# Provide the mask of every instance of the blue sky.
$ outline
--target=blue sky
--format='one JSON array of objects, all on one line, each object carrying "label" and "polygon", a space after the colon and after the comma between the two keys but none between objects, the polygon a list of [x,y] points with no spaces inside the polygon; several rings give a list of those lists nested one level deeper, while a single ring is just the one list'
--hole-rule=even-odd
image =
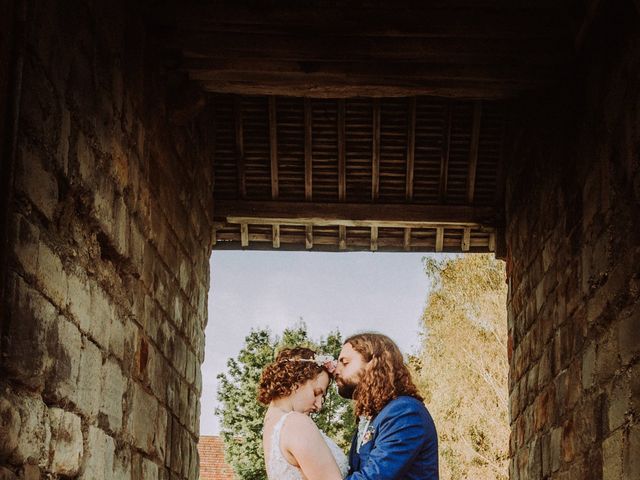
[{"label": "blue sky", "polygon": [[338,328],[344,337],[362,330],[379,331],[388,335],[396,341],[404,353],[410,353],[418,343],[419,322],[424,306],[429,285],[422,267],[423,253],[330,253],[306,252],[216,251],[211,258],[211,287],[208,300],[209,318],[206,333],[206,349],[203,367],[203,387],[201,417],[201,435],[211,435],[219,433],[218,419],[213,413],[216,407],[217,374],[224,371],[227,358],[236,356],[251,329],[268,326],[276,334],[304,319],[312,338],[319,338]]}]

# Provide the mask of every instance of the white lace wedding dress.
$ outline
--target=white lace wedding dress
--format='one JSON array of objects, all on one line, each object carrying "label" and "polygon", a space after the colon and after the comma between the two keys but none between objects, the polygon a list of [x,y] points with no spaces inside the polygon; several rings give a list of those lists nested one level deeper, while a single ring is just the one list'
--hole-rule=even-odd
[{"label": "white lace wedding dress", "polygon": [[[269,479],[276,480],[300,480],[304,479],[300,469],[287,462],[280,448],[280,436],[281,430],[290,412],[282,416],[274,427],[271,440],[271,448],[269,456],[269,461],[267,465],[267,471]],[[347,457],[334,441],[327,436],[323,431],[321,433],[329,448],[341,472],[343,478],[345,478],[349,469]]]}]

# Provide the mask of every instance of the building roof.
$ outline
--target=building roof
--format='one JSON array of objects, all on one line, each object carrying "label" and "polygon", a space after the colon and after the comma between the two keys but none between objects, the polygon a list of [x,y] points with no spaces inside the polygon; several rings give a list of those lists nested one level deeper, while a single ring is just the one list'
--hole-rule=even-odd
[{"label": "building roof", "polygon": [[234,480],[234,475],[233,469],[225,462],[224,453],[224,445],[221,437],[217,436],[201,436],[198,445],[198,450],[200,458],[200,480]]}]

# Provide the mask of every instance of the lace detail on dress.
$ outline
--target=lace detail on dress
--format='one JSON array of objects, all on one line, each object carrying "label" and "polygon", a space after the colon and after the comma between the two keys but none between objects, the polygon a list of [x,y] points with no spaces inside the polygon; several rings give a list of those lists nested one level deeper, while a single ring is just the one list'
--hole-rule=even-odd
[{"label": "lace detail on dress", "polygon": [[[275,480],[302,480],[303,476],[298,468],[288,463],[280,448],[280,434],[286,419],[291,412],[289,412],[281,417],[275,426],[272,433],[271,444],[271,448],[269,456],[269,461],[267,465],[267,473],[269,478]],[[345,478],[348,472],[348,459],[344,453],[333,440],[328,437],[322,430],[321,433],[331,452],[341,472],[342,477]]]}]

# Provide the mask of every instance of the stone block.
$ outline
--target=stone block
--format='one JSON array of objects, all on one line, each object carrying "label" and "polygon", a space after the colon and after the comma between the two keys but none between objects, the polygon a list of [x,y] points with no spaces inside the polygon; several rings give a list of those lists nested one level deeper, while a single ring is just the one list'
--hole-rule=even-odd
[{"label": "stone block", "polygon": [[18,166],[16,174],[16,189],[22,192],[27,196],[29,200],[49,221],[53,221],[54,214],[58,203],[58,184],[54,174],[46,169],[41,155],[30,149],[25,148],[21,148],[19,152]]},{"label": "stone block", "polygon": [[120,480],[137,480],[141,476],[132,477],[132,462],[130,449],[127,446],[122,448],[118,448],[115,453],[114,460],[113,478]]},{"label": "stone block", "polygon": [[640,452],[640,425],[635,424],[630,427],[628,435],[628,441],[624,452],[623,475],[623,479],[635,479],[640,478],[640,457],[637,452]]},{"label": "stone block", "polygon": [[131,387],[132,391],[131,406],[129,410],[129,414],[127,430],[133,440],[133,444],[147,454],[151,454],[154,449],[153,441],[156,425],[156,421],[150,421],[150,419],[156,419],[158,412],[158,403],[156,399],[148,393],[137,383],[133,383]]},{"label": "stone block", "polygon": [[88,326],[91,321],[91,296],[90,279],[78,277],[74,274],[68,274],[68,309],[83,332],[89,333]]},{"label": "stone block", "polygon": [[96,283],[91,283],[91,297],[90,316],[84,316],[85,321],[84,326],[97,344],[105,351],[109,351],[109,339],[111,332],[113,320],[115,316],[115,310],[107,293]]},{"label": "stone block", "polygon": [[14,277],[11,306],[9,310],[8,322],[6,326],[6,348],[4,354],[3,367],[8,373],[10,377],[16,378],[33,390],[40,391],[44,388],[46,371],[51,365],[51,360],[48,355],[46,340],[53,325],[58,316],[56,309],[37,291],[23,281],[21,277]]},{"label": "stone block", "polygon": [[620,355],[623,365],[627,365],[635,355],[637,355],[640,350],[640,305],[636,304],[634,309],[626,315],[624,315],[617,325],[618,342]]},{"label": "stone block", "polygon": [[162,406],[158,406],[158,413],[156,419],[156,424],[154,433],[153,446],[158,458],[164,459],[167,453],[167,432],[169,417],[167,410]]},{"label": "stone block", "polygon": [[594,386],[595,381],[596,359],[596,349],[595,342],[591,342],[583,351],[582,362],[582,386],[584,390],[588,390]]},{"label": "stone block", "polygon": [[79,376],[82,345],[82,338],[79,329],[64,317],[59,316],[55,325],[51,330],[48,340],[50,356],[55,359],[55,366],[49,370],[46,380],[45,389],[49,397],[59,401],[70,401],[77,404],[77,385]]},{"label": "stone block", "polygon": [[129,241],[130,233],[129,224],[131,220],[130,216],[122,195],[118,194],[114,197],[113,217],[114,215],[113,226],[113,237],[112,239],[113,245],[117,253],[122,257],[126,257],[129,250]]},{"label": "stone block", "polygon": [[[9,462],[15,465],[30,463],[43,467],[48,467],[51,434],[47,409],[40,397],[23,394],[12,395],[13,406],[18,413],[20,420],[19,424],[20,428],[17,439],[16,447],[9,456]],[[12,416],[12,424],[15,425],[15,412]]]},{"label": "stone block", "polygon": [[113,478],[115,449],[114,439],[107,435],[101,429],[89,424],[86,441],[86,448],[84,460],[84,469],[82,474],[79,478],[85,480],[106,479]]},{"label": "stone block", "polygon": [[13,249],[15,257],[18,261],[26,273],[35,276],[37,271],[38,250],[38,246],[40,242],[40,233],[38,228],[27,220],[24,216],[18,214],[13,217],[13,222],[12,231],[14,235],[13,242]]},{"label": "stone block", "polygon": [[598,345],[596,353],[596,381],[601,384],[602,384],[611,378],[619,367],[619,358],[617,336],[614,334],[608,334],[602,339]]},{"label": "stone block", "polygon": [[77,130],[77,138],[75,147],[75,151],[77,162],[78,173],[81,180],[86,186],[93,186],[98,173],[96,163],[96,158],[93,147],[90,145],[88,140],[82,130]]},{"label": "stone block", "polygon": [[80,365],[77,390],[78,389],[77,395],[78,401],[77,405],[80,411],[89,419],[94,419],[97,415],[101,401],[101,385],[102,355],[100,350],[93,342],[86,338],[83,338],[83,343],[82,350],[80,354]]},{"label": "stone block", "polygon": [[17,448],[22,419],[21,421],[20,413],[17,408],[15,396],[7,389],[0,392],[0,458],[6,458]]},{"label": "stone block", "polygon": [[623,447],[623,430],[619,429],[614,432],[602,442],[602,480],[623,480],[622,472],[624,448]]},{"label": "stone block", "polygon": [[51,450],[52,454],[51,458],[50,471],[55,474],[67,476],[72,476],[78,473],[83,455],[83,438],[81,428],[81,420],[77,415],[55,407],[49,409],[49,416],[51,428]]},{"label": "stone block", "polygon": [[147,458],[142,458],[142,478],[150,480],[159,480],[159,472],[158,465]]},{"label": "stone block", "polygon": [[37,276],[38,280],[42,286],[44,292],[59,309],[65,309],[68,295],[67,276],[63,268],[62,262],[57,254],[52,250],[41,240],[38,247],[38,259]]},{"label": "stone block", "polygon": [[613,431],[622,426],[626,421],[626,417],[630,407],[630,388],[628,379],[624,377],[621,377],[615,380],[609,395],[607,415],[609,427],[609,431]]},{"label": "stone block", "polygon": [[122,374],[120,367],[117,363],[109,358],[105,363],[102,369],[101,398],[100,412],[105,416],[108,430],[117,433],[122,429],[123,409],[123,399],[127,386],[127,380]]},{"label": "stone block", "polygon": [[0,466],[0,480],[18,480],[18,478],[15,473],[7,468],[3,467]]}]

